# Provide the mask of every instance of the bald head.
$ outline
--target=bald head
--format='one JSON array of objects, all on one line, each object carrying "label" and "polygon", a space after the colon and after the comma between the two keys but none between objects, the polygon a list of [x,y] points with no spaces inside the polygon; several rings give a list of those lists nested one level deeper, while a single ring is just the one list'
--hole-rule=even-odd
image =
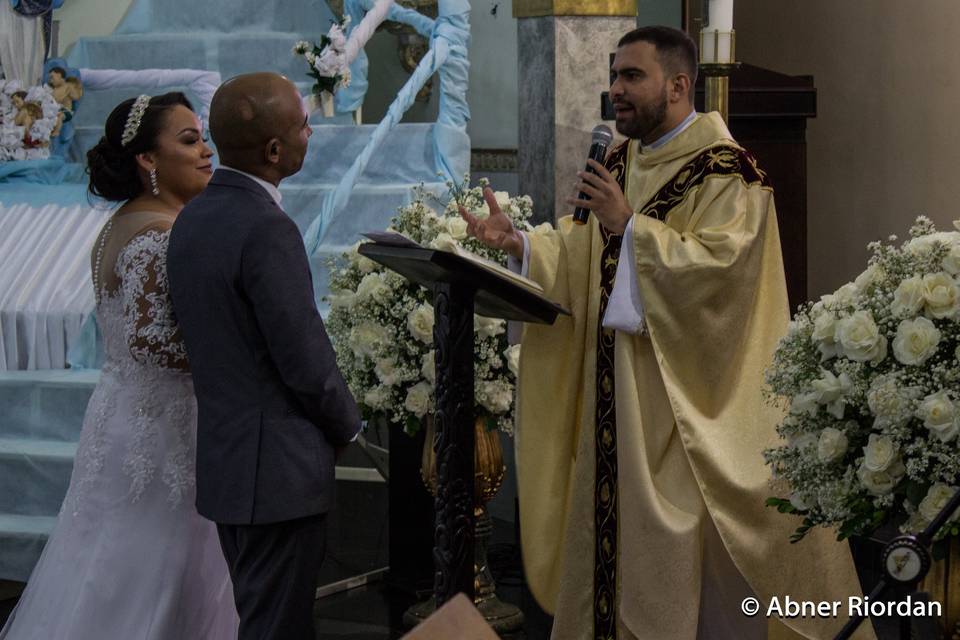
[{"label": "bald head", "polygon": [[[237,76],[228,80],[218,88],[211,103],[209,124],[211,136],[224,164],[258,175],[278,162],[278,158],[271,159],[271,154],[277,152],[276,145],[290,145],[290,136],[303,129],[307,115],[303,108],[300,95],[294,84],[280,74],[261,72]],[[302,159],[302,153],[292,173],[298,170]]]}]

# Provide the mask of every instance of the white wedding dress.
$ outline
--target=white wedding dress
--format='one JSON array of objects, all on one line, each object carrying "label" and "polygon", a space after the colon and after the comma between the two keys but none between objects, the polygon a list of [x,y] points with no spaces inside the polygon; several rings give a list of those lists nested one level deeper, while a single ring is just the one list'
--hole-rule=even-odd
[{"label": "white wedding dress", "polygon": [[220,548],[215,526],[195,511],[196,403],[183,345],[173,319],[166,282],[166,253],[170,217],[139,212],[114,217],[102,234],[93,270],[110,276],[96,279],[99,294],[96,315],[104,337],[105,363],[85,415],[70,483],[56,526],[14,612],[0,634],[0,640],[229,640],[237,637],[238,620],[228,570]]}]

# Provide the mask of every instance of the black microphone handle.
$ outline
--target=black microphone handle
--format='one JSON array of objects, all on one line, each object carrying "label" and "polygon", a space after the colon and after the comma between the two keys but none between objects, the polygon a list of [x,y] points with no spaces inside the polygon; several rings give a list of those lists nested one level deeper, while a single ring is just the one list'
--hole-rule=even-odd
[{"label": "black microphone handle", "polygon": [[[606,155],[607,145],[598,142],[591,145],[588,156],[588,158],[596,161],[602,163]],[[575,210],[573,216],[574,222],[579,225],[584,225],[587,221],[590,213],[589,209],[578,206]],[[590,200],[591,198],[581,191],[577,198],[583,200]],[[597,172],[587,163],[585,171],[596,175]]]}]

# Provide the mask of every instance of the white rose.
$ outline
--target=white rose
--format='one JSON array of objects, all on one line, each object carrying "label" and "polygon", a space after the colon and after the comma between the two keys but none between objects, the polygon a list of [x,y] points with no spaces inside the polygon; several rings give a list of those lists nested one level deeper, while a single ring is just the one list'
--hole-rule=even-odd
[{"label": "white rose", "polygon": [[808,447],[815,447],[818,442],[817,434],[808,432],[798,435],[792,436],[788,441],[788,446],[792,449],[797,450],[801,450]]},{"label": "white rose", "polygon": [[880,281],[885,277],[885,273],[882,268],[875,264],[870,266],[864,271],[854,280],[854,284],[860,292],[864,292],[872,285]]},{"label": "white rose", "polygon": [[894,293],[894,299],[890,309],[894,316],[908,316],[915,315],[923,305],[924,301],[924,295],[923,280],[919,275],[903,280],[898,286]]},{"label": "white rose", "polygon": [[365,274],[373,271],[377,267],[377,263],[360,254],[358,250],[362,243],[358,242],[352,246],[349,252],[349,260],[360,272]]},{"label": "white rose", "polygon": [[502,334],[505,330],[506,322],[501,319],[488,318],[483,316],[475,315],[474,328],[478,335],[482,338],[490,338]]},{"label": "white rose", "polygon": [[849,283],[844,285],[834,293],[834,298],[837,303],[842,306],[853,306],[860,291],[854,283]]},{"label": "white rose", "polygon": [[818,458],[822,463],[829,463],[841,458],[846,451],[848,446],[848,437],[841,431],[831,427],[826,427],[821,433],[818,442],[818,446],[817,450]]},{"label": "white rose", "polygon": [[790,504],[800,511],[805,511],[809,509],[810,505],[797,493],[793,493],[790,497]]},{"label": "white rose", "polygon": [[925,427],[932,432],[943,442],[947,442],[955,438],[960,432],[960,412],[945,389],[925,397],[917,407],[916,416],[924,422]]},{"label": "white rose", "polygon": [[346,308],[347,309],[351,308],[355,303],[356,297],[354,293],[346,290],[333,292],[328,296],[328,300],[332,309]]},{"label": "white rose", "polygon": [[956,283],[950,275],[942,272],[934,274],[928,274],[923,277],[923,291],[925,303],[926,316],[936,318],[946,318],[955,316],[960,308],[960,293]]},{"label": "white rose", "polygon": [[822,370],[823,377],[812,382],[812,386],[817,395],[817,402],[827,406],[827,412],[839,419],[843,417],[845,397],[852,390],[853,384],[847,373],[841,373],[839,377],[826,370]]},{"label": "white rose", "polygon": [[407,326],[414,337],[426,344],[432,344],[433,340],[433,332],[435,319],[433,308],[427,304],[421,304],[409,313],[407,321]]},{"label": "white rose", "polygon": [[886,470],[898,459],[898,448],[890,437],[873,433],[869,435],[868,444],[862,449],[865,456],[863,466],[867,469],[874,472],[878,472]]},{"label": "white rose", "polygon": [[424,381],[412,386],[408,391],[404,403],[404,407],[418,418],[422,418],[431,408],[431,387]]},{"label": "white rose", "polygon": [[868,491],[878,496],[889,494],[896,486],[905,473],[905,467],[901,461],[897,459],[886,469],[882,471],[873,471],[864,465],[858,469],[857,474],[861,482]]},{"label": "white rose", "polygon": [[435,385],[436,379],[436,373],[435,350],[431,350],[422,356],[421,374],[430,385]]},{"label": "white rose", "polygon": [[[930,488],[918,507],[918,511],[926,521],[932,522],[941,511],[945,508],[947,504],[957,491],[956,487],[949,486],[943,483],[934,483]],[[951,516],[949,520],[956,520],[960,514],[960,509]]]},{"label": "white rose", "polygon": [[812,338],[819,342],[818,347],[821,354],[821,362],[834,357],[838,354],[838,346],[835,340],[837,325],[837,317],[831,312],[824,312],[817,316],[814,322],[814,327]]},{"label": "white rose", "polygon": [[390,295],[390,288],[384,281],[380,273],[369,273],[363,277],[357,288],[356,295],[357,299],[362,301],[367,300],[382,300]]},{"label": "white rose", "polygon": [[836,338],[848,358],[861,362],[870,361],[877,362],[886,357],[887,345],[886,337],[880,334],[878,327],[869,311],[858,311],[838,321],[836,333]]},{"label": "white rose", "polygon": [[812,416],[816,415],[819,406],[817,399],[819,395],[816,391],[812,391],[798,394],[791,400],[790,413],[795,415],[804,414]]},{"label": "white rose", "polygon": [[919,317],[912,320],[902,320],[898,326],[896,335],[893,342],[893,349],[896,359],[905,365],[920,365],[935,354],[941,337],[940,332],[930,320],[924,317]]},{"label": "white rose", "polygon": [[949,251],[943,260],[942,265],[944,270],[954,276],[960,275],[960,243],[953,243]]},{"label": "white rose", "polygon": [[333,24],[331,27],[327,35],[331,41],[330,46],[339,51],[343,51],[346,43],[346,38],[339,24]]},{"label": "white rose", "polygon": [[467,222],[461,217],[448,217],[445,224],[447,231],[452,238],[459,241],[465,239],[467,236]]},{"label": "white rose", "polygon": [[504,352],[506,361],[508,368],[515,377],[519,375],[520,351],[520,344],[509,346]]},{"label": "white rose", "polygon": [[379,410],[387,409],[390,398],[390,390],[382,386],[377,386],[365,392],[363,399],[363,403],[372,409]]},{"label": "white rose", "polygon": [[907,242],[906,249],[914,255],[920,257],[926,256],[928,254],[933,250],[936,240],[933,235],[926,235],[914,238]]},{"label": "white rose", "polygon": [[452,236],[445,232],[441,232],[431,241],[430,246],[432,248],[445,251],[453,251],[457,243]]},{"label": "white rose", "polygon": [[395,358],[381,358],[376,361],[374,369],[375,373],[383,386],[389,387],[397,384],[400,380],[400,373],[397,368],[397,363]]},{"label": "white rose", "polygon": [[348,341],[351,348],[356,356],[372,356],[381,345],[386,342],[389,336],[388,330],[384,327],[373,321],[364,321],[351,328],[350,335]]}]

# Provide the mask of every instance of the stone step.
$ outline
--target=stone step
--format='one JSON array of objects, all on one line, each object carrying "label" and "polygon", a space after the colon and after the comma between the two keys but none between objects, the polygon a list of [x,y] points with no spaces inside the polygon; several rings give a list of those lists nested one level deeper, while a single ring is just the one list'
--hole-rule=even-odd
[{"label": "stone step", "polygon": [[56,442],[75,442],[78,437],[87,403],[99,376],[99,371],[89,370],[35,370],[31,371],[0,371],[0,438],[15,440],[34,440]]},{"label": "stone step", "polygon": [[[391,188],[400,185],[407,187],[421,183],[437,183],[439,179],[433,169],[435,161],[432,144],[432,123],[410,123],[399,125],[387,135],[359,178],[358,185],[373,185]],[[315,125],[301,171],[282,182],[283,187],[294,185],[336,185],[366,145],[376,125]],[[102,124],[76,127],[69,158],[75,162],[84,162],[86,151],[97,143],[103,134]]]},{"label": "stone step", "polygon": [[29,516],[0,513],[0,579],[26,582],[45,544],[46,540],[56,523],[56,516]]},{"label": "stone step", "polygon": [[302,0],[298,2],[266,2],[262,0],[232,0],[227,11],[213,4],[199,4],[194,0],[135,0],[115,33],[140,33],[163,30],[172,31],[196,32],[201,25],[205,35],[209,32],[239,33],[244,32],[284,31],[325,33],[329,28],[334,15],[324,0]]},{"label": "stone step", "polygon": [[271,71],[285,75],[296,81],[307,81],[308,66],[304,57],[292,54],[292,47],[299,40],[319,41],[320,32],[294,31],[232,32],[228,33],[167,32],[153,31],[149,33],[117,34],[100,37],[83,38],[77,41],[67,58],[69,65],[76,68],[169,69],[202,69],[219,71],[224,79],[243,73],[262,71]]},{"label": "stone step", "polygon": [[68,486],[77,447],[77,443],[35,440],[0,438],[0,513],[29,516],[53,516],[57,514]]}]

